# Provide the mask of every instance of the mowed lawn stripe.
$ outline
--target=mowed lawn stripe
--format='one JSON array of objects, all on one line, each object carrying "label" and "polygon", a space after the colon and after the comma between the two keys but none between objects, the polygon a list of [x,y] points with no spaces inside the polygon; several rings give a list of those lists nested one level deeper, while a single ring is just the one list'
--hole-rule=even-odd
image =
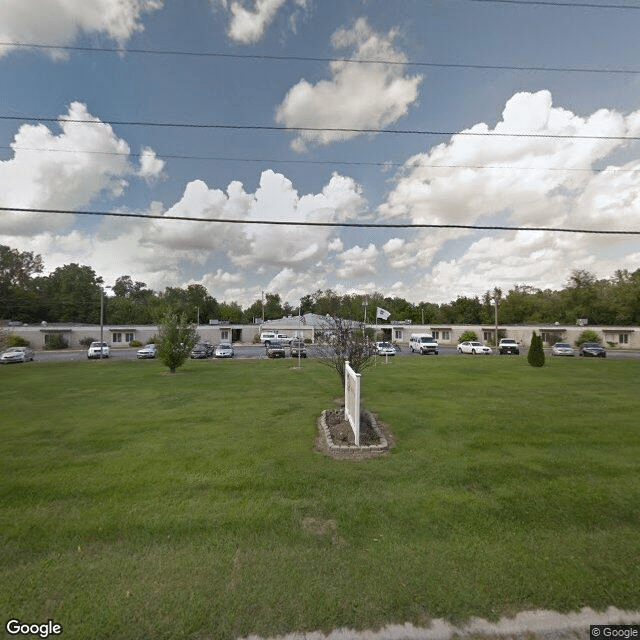
[{"label": "mowed lawn stripe", "polygon": [[321,409],[334,407],[342,394],[336,374],[310,359],[298,370],[294,361],[190,361],[172,377],[158,361],[130,362],[35,363],[0,368],[1,565],[0,610],[28,622],[54,618],[72,638],[228,638],[340,627],[370,628],[393,622],[427,623],[432,616],[458,621],[474,616],[493,618],[527,609],[640,608],[640,438],[638,433],[640,361],[551,359],[543,369],[529,368],[525,358],[461,357],[396,358],[366,370],[362,378],[363,404],[390,427],[396,443],[388,455],[363,461],[335,460],[313,450]]}]

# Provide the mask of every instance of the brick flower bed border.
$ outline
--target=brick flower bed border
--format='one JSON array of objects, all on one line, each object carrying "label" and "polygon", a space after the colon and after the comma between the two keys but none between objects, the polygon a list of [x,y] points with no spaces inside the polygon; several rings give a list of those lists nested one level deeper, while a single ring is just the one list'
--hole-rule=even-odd
[{"label": "brick flower bed border", "polygon": [[374,415],[369,412],[361,410],[361,418],[369,420],[372,427],[380,439],[379,444],[358,446],[354,444],[338,444],[334,443],[326,419],[327,410],[322,412],[318,422],[321,438],[325,449],[332,455],[339,457],[351,457],[358,458],[367,457],[384,453],[389,450],[389,442],[378,425],[377,421]]}]

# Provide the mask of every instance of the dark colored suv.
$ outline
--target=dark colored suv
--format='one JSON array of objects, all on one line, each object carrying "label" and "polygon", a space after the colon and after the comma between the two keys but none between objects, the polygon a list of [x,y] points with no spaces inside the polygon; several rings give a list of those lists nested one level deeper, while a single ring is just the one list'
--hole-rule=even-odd
[{"label": "dark colored suv", "polygon": [[272,358],[284,358],[286,354],[284,346],[278,342],[271,342],[265,345],[266,353],[267,357]]},{"label": "dark colored suv", "polygon": [[307,357],[306,348],[304,342],[301,340],[293,340],[290,344],[290,355],[293,357],[297,357],[299,356],[305,358]]}]

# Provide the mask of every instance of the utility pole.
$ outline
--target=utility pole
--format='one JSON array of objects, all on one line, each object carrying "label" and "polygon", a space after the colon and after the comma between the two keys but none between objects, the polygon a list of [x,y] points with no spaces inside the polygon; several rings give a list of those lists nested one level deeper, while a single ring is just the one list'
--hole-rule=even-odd
[{"label": "utility pole", "polygon": [[265,319],[265,308],[264,295],[264,291],[261,292],[262,313],[262,323],[264,323]]},{"label": "utility pole", "polygon": [[495,355],[499,355],[498,342],[499,344],[498,331],[498,312],[499,302],[501,295],[501,291],[498,287],[494,288],[493,297],[495,308]]},{"label": "utility pole", "polygon": [[101,288],[100,311],[100,359],[104,358],[103,357],[103,338],[104,316],[104,290],[102,286]]}]

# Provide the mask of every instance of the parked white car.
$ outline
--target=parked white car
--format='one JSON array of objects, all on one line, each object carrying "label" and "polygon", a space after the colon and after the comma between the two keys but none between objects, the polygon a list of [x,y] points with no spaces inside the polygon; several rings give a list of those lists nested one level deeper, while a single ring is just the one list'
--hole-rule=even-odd
[{"label": "parked white car", "polygon": [[474,355],[478,354],[489,355],[492,353],[492,349],[486,346],[479,342],[475,341],[465,341],[457,345],[457,349],[458,353],[463,354],[465,353]]},{"label": "parked white car", "polygon": [[29,347],[20,346],[7,349],[0,357],[0,363],[5,364],[15,362],[25,362],[34,360],[34,355],[32,350]]},{"label": "parked white car", "polygon": [[221,343],[216,347],[215,352],[215,358],[234,358],[234,351],[230,343]]},{"label": "parked white car", "polygon": [[145,346],[137,351],[137,359],[152,359],[156,357],[157,352],[157,348],[155,344],[152,343]]},{"label": "parked white car", "polygon": [[88,359],[108,358],[110,354],[110,348],[106,342],[102,342],[96,341],[97,342],[92,342],[88,349],[87,354]]},{"label": "parked white car", "polygon": [[551,349],[551,354],[555,356],[575,356],[575,350],[567,343],[558,342],[553,345]]},{"label": "parked white car", "polygon": [[383,356],[395,356],[396,352],[394,346],[388,342],[380,341],[376,343],[376,351],[378,355]]}]

